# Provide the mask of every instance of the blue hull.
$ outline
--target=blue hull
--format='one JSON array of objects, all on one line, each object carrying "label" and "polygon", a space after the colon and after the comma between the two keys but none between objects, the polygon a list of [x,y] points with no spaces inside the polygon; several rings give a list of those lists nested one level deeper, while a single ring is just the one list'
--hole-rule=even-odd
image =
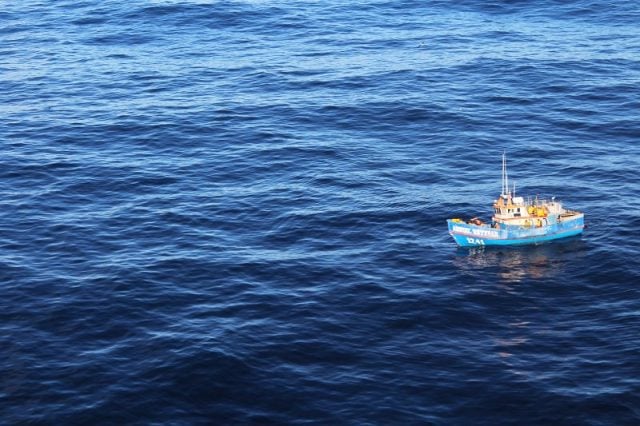
[{"label": "blue hull", "polygon": [[499,246],[504,246],[534,244],[538,244],[581,234],[584,228],[584,215],[580,214],[568,220],[560,221],[553,220],[549,225],[538,228],[526,228],[519,226],[503,226],[499,228],[495,228],[485,225],[475,225],[462,222],[456,222],[451,219],[447,220],[450,233],[458,245],[464,247]]}]

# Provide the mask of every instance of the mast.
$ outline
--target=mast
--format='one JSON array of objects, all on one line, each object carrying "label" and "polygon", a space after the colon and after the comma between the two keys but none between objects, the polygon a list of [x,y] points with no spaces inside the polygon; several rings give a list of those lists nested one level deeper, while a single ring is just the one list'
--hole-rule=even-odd
[{"label": "mast", "polygon": [[504,191],[504,186],[505,168],[505,154],[503,151],[502,162],[502,167],[501,174],[502,172],[501,179],[501,186],[502,184],[501,191],[501,196],[504,197],[505,189]]},{"label": "mast", "polygon": [[509,188],[508,173],[507,168],[506,157],[506,153],[503,153],[504,157],[505,171],[505,181],[506,195],[507,197],[510,195]]},{"label": "mast", "polygon": [[506,159],[506,152],[503,152],[502,161],[502,197],[506,199],[508,196],[509,189],[508,182],[508,177]]}]

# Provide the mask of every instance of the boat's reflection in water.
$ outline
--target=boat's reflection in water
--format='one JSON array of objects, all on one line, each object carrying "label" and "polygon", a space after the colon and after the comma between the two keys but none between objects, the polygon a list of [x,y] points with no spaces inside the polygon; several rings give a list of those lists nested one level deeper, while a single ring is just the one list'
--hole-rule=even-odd
[{"label": "boat's reflection in water", "polygon": [[473,275],[480,273],[487,274],[495,273],[502,283],[517,283],[527,278],[538,279],[552,277],[561,271],[574,257],[578,253],[582,252],[585,244],[579,236],[560,241],[538,245],[499,247],[487,247],[468,249],[458,248],[454,257],[453,262],[460,272]]},{"label": "boat's reflection in water", "polygon": [[[459,272],[465,276],[465,296],[471,300],[480,301],[480,308],[492,313],[492,317],[496,322],[496,326],[485,334],[487,344],[500,361],[505,372],[515,380],[524,381],[546,380],[535,357],[530,355],[532,342],[554,333],[554,326],[544,319],[537,304],[530,299],[531,294],[541,281],[551,285],[562,285],[563,276],[578,257],[586,257],[587,245],[579,236],[551,243],[539,245],[497,248],[457,249],[453,261]],[[527,286],[525,282],[533,282]]]}]

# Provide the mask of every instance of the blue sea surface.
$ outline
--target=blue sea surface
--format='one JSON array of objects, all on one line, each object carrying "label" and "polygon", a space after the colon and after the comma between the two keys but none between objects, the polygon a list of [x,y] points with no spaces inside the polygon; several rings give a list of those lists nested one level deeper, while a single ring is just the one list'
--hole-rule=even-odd
[{"label": "blue sea surface", "polygon": [[[640,21],[640,3],[596,0],[489,1],[75,0],[3,2],[0,24],[0,424],[489,424],[640,425]],[[446,218],[480,216],[487,220],[500,189],[501,155],[505,151],[520,196],[558,197],[569,208],[585,212],[587,227],[582,237],[537,246],[479,250],[458,249],[447,232]]]}]

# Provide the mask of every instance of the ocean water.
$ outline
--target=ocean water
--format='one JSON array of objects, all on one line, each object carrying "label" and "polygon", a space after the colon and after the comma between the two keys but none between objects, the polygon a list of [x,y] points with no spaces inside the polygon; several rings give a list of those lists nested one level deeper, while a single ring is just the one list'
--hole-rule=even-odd
[{"label": "ocean water", "polygon": [[[1,424],[640,424],[640,7],[635,1],[389,1],[23,0],[4,3],[0,16],[0,408]],[[477,250],[458,249],[447,232],[447,217],[489,216],[492,200],[499,194],[502,152],[521,195],[555,196],[586,215],[587,228],[580,238],[531,247]]]}]

